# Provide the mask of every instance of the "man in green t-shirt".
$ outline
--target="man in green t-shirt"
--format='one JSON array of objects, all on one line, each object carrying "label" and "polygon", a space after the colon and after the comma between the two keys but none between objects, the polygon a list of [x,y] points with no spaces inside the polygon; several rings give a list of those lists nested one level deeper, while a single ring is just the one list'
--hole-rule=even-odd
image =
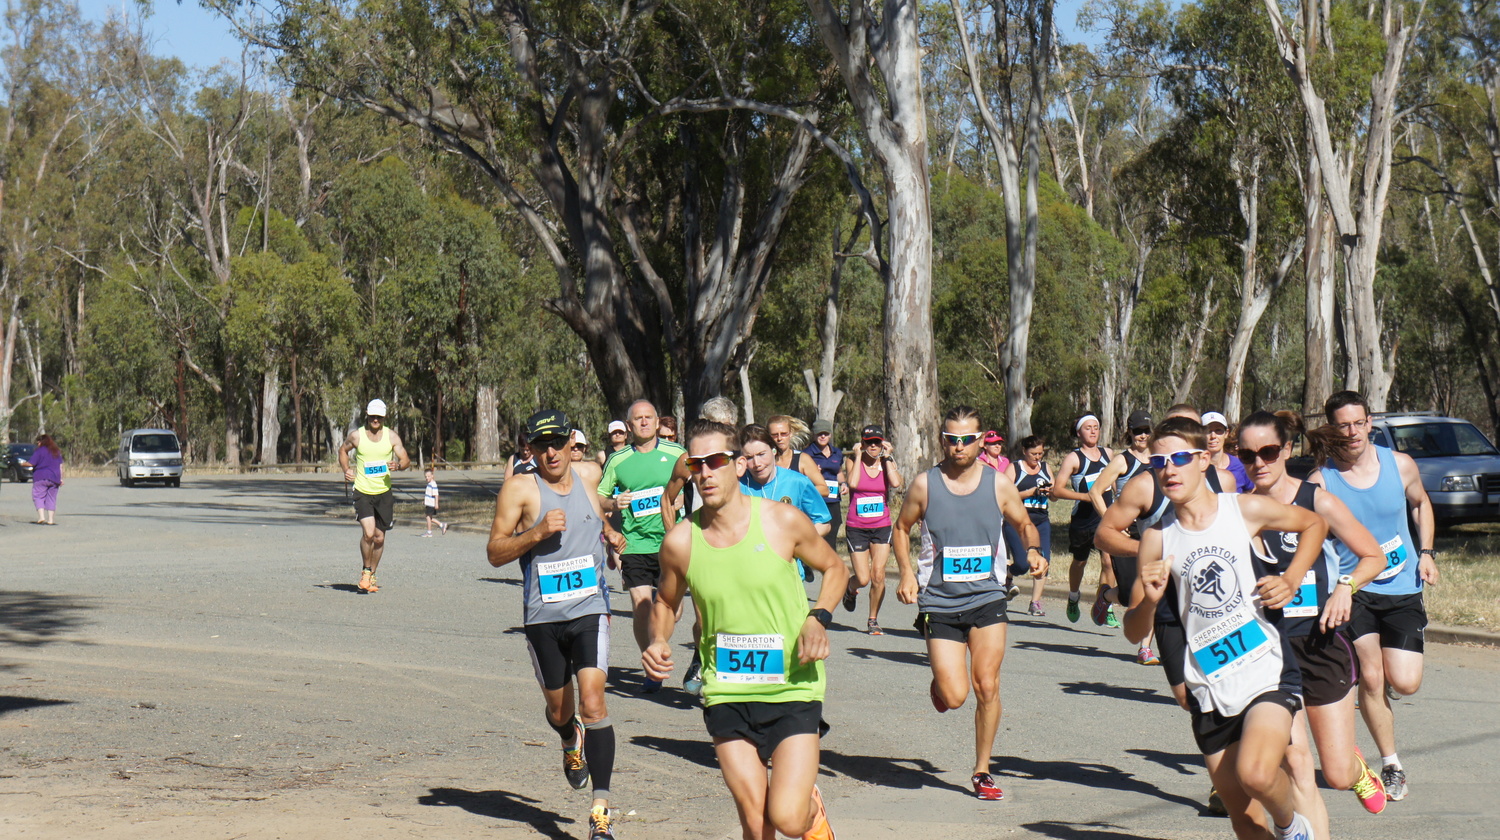
[{"label": "man in green t-shirt", "polygon": [[[634,636],[642,652],[649,643],[651,603],[660,572],[659,551],[665,533],[676,521],[674,508],[665,499],[665,490],[678,460],[685,450],[678,444],[657,438],[659,419],[653,403],[638,399],[628,410],[627,425],[633,444],[615,452],[606,460],[599,486],[603,510],[622,515],[626,547],[621,556],[621,576],[632,602]],[[648,677],[643,687],[647,694],[659,690],[661,683]]]}]

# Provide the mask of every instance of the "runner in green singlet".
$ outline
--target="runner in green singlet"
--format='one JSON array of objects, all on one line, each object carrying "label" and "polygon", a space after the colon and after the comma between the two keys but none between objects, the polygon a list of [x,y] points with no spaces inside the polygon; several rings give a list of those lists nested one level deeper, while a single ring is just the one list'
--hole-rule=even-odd
[{"label": "runner in green singlet", "polygon": [[[702,507],[668,534],[661,548],[661,575],[652,620],[652,642],[642,654],[643,667],[650,679],[666,680],[674,669],[670,640],[684,593],[690,585],[704,624],[701,642],[704,716],[725,782],[735,800],[745,840],[760,840],[780,834],[822,840],[833,840],[816,782],[819,764],[825,682],[822,661],[830,652],[826,629],[847,583],[847,569],[803,513],[789,505],[745,495],[738,480],[747,467],[739,452],[735,427],[701,420],[687,433],[688,464]],[[795,556],[823,576],[818,598],[809,612],[803,583],[792,561]]]},{"label": "runner in green singlet", "polygon": [[352,482],[356,517],[362,529],[360,548],[362,571],[358,589],[367,594],[379,591],[375,574],[383,554],[386,533],[393,525],[393,496],[390,471],[407,469],[410,465],[408,454],[395,431],[384,426],[386,406],[382,400],[374,399],[367,406],[365,426],[351,432],[339,450],[338,457],[346,481]]}]

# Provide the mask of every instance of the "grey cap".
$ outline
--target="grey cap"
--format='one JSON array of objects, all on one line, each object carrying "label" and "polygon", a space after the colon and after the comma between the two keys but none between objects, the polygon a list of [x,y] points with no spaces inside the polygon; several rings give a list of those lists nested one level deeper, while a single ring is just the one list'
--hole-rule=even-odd
[{"label": "grey cap", "polygon": [[832,430],[832,426],[831,422],[825,419],[816,419],[811,427],[811,431],[815,435],[827,433],[831,434]]}]

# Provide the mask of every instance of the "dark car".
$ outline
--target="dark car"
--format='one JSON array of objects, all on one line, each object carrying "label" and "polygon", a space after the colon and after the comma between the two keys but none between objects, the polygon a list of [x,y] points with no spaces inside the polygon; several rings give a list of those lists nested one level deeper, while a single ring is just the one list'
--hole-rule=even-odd
[{"label": "dark car", "polygon": [[31,480],[33,470],[31,466],[22,464],[29,461],[31,456],[35,449],[35,444],[19,443],[8,444],[4,453],[4,463],[0,465],[5,477],[14,482],[25,482]]}]

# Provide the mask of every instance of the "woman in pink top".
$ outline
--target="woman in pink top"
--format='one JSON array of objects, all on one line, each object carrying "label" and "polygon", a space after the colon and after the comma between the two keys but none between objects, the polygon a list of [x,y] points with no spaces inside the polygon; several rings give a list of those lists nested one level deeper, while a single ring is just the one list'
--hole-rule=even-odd
[{"label": "woman in pink top", "polygon": [[985,433],[983,440],[983,448],[979,456],[981,462],[1000,472],[1005,472],[1012,462],[1004,454],[1004,437],[994,430],[990,430]]},{"label": "woman in pink top", "polygon": [[878,614],[885,592],[885,574],[890,552],[891,532],[890,506],[893,492],[901,488],[903,480],[890,456],[891,448],[879,426],[869,425],[862,430],[860,452],[846,460],[841,473],[841,484],[849,493],[848,513],[845,524],[845,534],[854,568],[843,601],[844,609],[853,612],[859,590],[868,585],[872,587],[867,628],[870,635],[885,635],[878,623]]}]

